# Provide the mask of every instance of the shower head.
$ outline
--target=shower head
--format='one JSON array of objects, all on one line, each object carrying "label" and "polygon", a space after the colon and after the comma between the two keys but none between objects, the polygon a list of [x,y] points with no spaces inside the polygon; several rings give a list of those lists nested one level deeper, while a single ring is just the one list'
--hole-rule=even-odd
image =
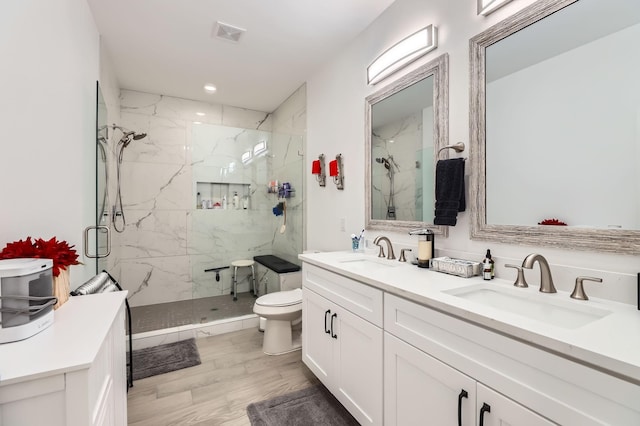
[{"label": "shower head", "polygon": [[123,133],[123,135],[118,144],[122,144],[122,147],[125,148],[129,145],[132,140],[139,140],[144,138],[148,135],[145,133],[140,133],[138,134],[133,131],[128,131]]},{"label": "shower head", "polygon": [[131,138],[132,136],[133,140],[138,140],[142,139],[148,135],[145,133],[136,133],[114,123],[111,126],[113,130],[119,129],[123,134],[123,136],[120,141],[120,142],[125,143],[125,139]]}]

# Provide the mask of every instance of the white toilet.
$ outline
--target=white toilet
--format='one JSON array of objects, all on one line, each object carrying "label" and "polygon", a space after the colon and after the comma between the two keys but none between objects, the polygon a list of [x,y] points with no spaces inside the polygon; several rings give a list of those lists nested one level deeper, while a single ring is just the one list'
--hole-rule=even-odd
[{"label": "white toilet", "polygon": [[269,355],[275,355],[287,353],[301,348],[301,343],[298,338],[294,341],[292,334],[292,326],[299,325],[302,314],[302,291],[300,282],[291,286],[295,288],[289,288],[285,285],[282,286],[282,291],[269,293],[258,298],[255,303],[253,309],[254,313],[266,319],[264,329],[263,352]]}]

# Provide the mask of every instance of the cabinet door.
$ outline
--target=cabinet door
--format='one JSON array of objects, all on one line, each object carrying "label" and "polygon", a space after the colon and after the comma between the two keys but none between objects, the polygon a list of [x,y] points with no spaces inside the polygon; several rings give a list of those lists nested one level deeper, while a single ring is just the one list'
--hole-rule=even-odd
[{"label": "cabinet door", "polygon": [[335,305],[331,303],[323,297],[310,290],[305,288],[303,291],[302,352],[302,360],[316,376],[329,388],[328,378],[331,374],[333,367],[333,342],[330,331],[330,317],[335,311]]},{"label": "cabinet door", "polygon": [[476,413],[476,381],[388,333],[384,334],[384,411],[385,425],[391,426],[424,425],[475,425]]},{"label": "cabinet door", "polygon": [[502,426],[506,425],[513,426],[548,426],[557,424],[542,417],[523,406],[483,385],[480,383],[477,384],[477,407],[479,423],[484,426]]},{"label": "cabinet door", "polygon": [[337,398],[362,425],[383,425],[383,390],[382,386],[383,372],[383,333],[382,329],[346,310],[338,307],[336,312],[331,314],[331,337],[335,345],[336,370],[334,380],[336,387],[335,394]]}]

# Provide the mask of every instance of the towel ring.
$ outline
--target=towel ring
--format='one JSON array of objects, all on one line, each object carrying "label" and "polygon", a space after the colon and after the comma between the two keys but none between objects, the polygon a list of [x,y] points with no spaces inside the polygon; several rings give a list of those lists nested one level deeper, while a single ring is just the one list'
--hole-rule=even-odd
[{"label": "towel ring", "polygon": [[463,152],[465,149],[465,144],[462,142],[458,142],[458,143],[450,145],[448,145],[444,147],[439,149],[437,155],[439,157],[440,152],[447,149],[452,149],[456,151],[458,153]]}]

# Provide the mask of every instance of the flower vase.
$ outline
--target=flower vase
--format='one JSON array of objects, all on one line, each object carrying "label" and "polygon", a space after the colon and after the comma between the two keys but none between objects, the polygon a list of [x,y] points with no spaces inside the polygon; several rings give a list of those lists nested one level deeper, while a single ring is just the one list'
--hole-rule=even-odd
[{"label": "flower vase", "polygon": [[53,306],[54,310],[57,309],[65,303],[69,299],[70,289],[70,271],[67,269],[61,269],[59,274],[57,277],[53,277],[53,296],[57,298],[57,303]]}]

